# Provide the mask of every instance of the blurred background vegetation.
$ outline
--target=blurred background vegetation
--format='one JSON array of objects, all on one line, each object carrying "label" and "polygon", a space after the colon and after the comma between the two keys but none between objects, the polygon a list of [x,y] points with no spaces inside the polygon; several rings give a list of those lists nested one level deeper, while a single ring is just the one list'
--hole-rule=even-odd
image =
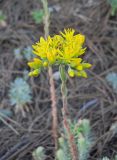
[{"label": "blurred background vegetation", "polygon": [[[28,75],[29,69],[26,63],[33,58],[32,49],[31,45],[35,43],[39,38],[40,36],[44,36],[43,18],[44,14],[42,3],[38,0],[19,0],[0,0],[0,149],[0,160],[10,160],[14,159],[21,160],[38,160],[41,155],[41,160],[45,159],[49,160],[54,159],[54,144],[51,132],[51,124],[52,120],[51,115],[51,104],[47,71],[43,72],[38,78],[29,78]],[[91,160],[117,160],[117,99],[117,0],[64,0],[48,0],[50,15],[50,36],[58,33],[65,28],[74,28],[76,31],[86,35],[86,41],[87,53],[84,58],[90,62],[93,66],[89,74],[89,79],[79,79],[77,78],[69,79],[67,83],[68,87],[68,96],[69,108],[71,115],[75,122],[71,125],[74,135],[80,139],[77,145],[80,155],[80,160],[90,159]],[[60,77],[56,67],[53,69],[56,89],[59,123],[58,128],[61,130],[61,114],[59,110],[62,104],[60,90]],[[64,160],[63,157],[67,160],[71,160],[67,155],[66,139],[62,139],[62,145],[60,141],[58,152],[56,154],[58,160]],[[82,123],[80,124],[81,130],[74,130],[75,125],[76,127],[79,119],[83,119]],[[84,123],[88,123],[89,130],[86,132]],[[60,154],[63,155],[61,159],[59,158]],[[34,158],[38,154],[38,159]],[[63,130],[61,132],[65,134]],[[84,133],[88,133],[88,136]]]}]

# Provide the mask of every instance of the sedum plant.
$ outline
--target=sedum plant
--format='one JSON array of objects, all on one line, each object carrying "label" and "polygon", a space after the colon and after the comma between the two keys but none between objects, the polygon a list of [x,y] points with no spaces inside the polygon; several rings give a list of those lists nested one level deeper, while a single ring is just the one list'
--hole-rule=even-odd
[{"label": "sedum plant", "polygon": [[88,119],[82,119],[84,120],[79,120],[79,122],[73,125],[73,133],[75,137],[76,142],[79,155],[79,160],[87,160],[87,159],[89,155],[90,150],[92,146],[91,130],[90,123]]},{"label": "sedum plant", "polygon": [[[91,129],[90,125],[89,120],[85,119],[81,120],[80,119],[78,123],[74,122],[75,123],[70,123],[70,126],[73,134],[75,138],[75,142],[78,150],[78,156],[79,154],[78,159],[81,160],[87,160],[89,156],[89,153],[91,149],[93,143],[91,142],[93,142],[91,137]],[[59,137],[59,144],[60,148],[58,150],[56,156],[57,154],[57,160],[67,160],[72,160],[70,153],[69,146],[69,142],[68,144],[67,138],[65,138],[61,137],[60,139]],[[67,136],[65,132],[65,137]],[[61,158],[61,157],[65,157],[62,159]]]},{"label": "sedum plant", "polygon": [[58,139],[59,143],[59,148],[56,153],[56,158],[54,159],[59,160],[71,160],[71,155],[70,155],[68,143],[66,138],[64,137],[65,138],[61,137]]},{"label": "sedum plant", "polygon": [[115,93],[117,93],[117,73],[113,72],[112,73],[108,73],[106,77],[107,82],[112,86]]},{"label": "sedum plant", "polygon": [[15,111],[16,113],[20,111],[21,111],[23,116],[25,116],[24,107],[26,107],[26,104],[31,102],[32,96],[31,97],[31,92],[32,92],[30,87],[28,83],[22,78],[17,78],[14,80],[15,81],[11,83],[10,87],[9,94],[11,105],[14,105],[15,107]]},{"label": "sedum plant", "polygon": [[41,146],[38,147],[38,148],[33,151],[32,155],[34,159],[35,160],[45,160],[46,156],[45,155],[44,148]]},{"label": "sedum plant", "polygon": [[116,13],[117,9],[117,0],[107,0],[108,2],[111,6],[111,13],[113,17]]},{"label": "sedum plant", "polygon": [[23,54],[24,58],[28,61],[34,58],[35,56],[32,51],[32,47],[30,46],[28,46],[23,49]]},{"label": "sedum plant", "polygon": [[[89,153],[91,149],[92,143],[92,139],[90,138],[91,136],[91,129],[90,124],[88,119],[82,119],[84,120],[79,120],[78,123],[74,122],[75,123],[69,123],[73,134],[75,137],[75,142],[77,146],[78,150],[78,155],[77,159],[82,160],[87,160],[89,156]],[[57,151],[56,150],[55,160],[72,160],[72,157],[70,153],[70,148],[69,143],[67,139],[67,134],[65,131],[63,136],[62,136],[58,139],[59,145],[59,147]],[[34,160],[43,160],[43,156],[45,158],[44,148],[42,147],[38,147],[33,153]],[[105,160],[109,160],[107,159],[102,159]]]},{"label": "sedum plant", "polygon": [[19,48],[15,48],[14,51],[14,55],[17,60],[22,60],[23,58],[22,54],[21,53],[21,49]]},{"label": "sedum plant", "polygon": [[[69,121],[68,117],[69,113],[67,105],[67,89],[66,84],[67,80],[66,71],[67,70],[69,76],[72,77],[76,76],[81,77],[87,78],[87,76],[86,69],[90,68],[91,64],[84,61],[82,57],[86,50],[83,46],[85,40],[85,36],[81,34],[75,34],[75,30],[73,29],[65,29],[63,33],[61,31],[59,35],[55,35],[52,37],[49,36],[46,38],[41,37],[39,42],[32,46],[34,50],[33,51],[33,52],[37,57],[33,59],[33,61],[32,62],[28,62],[28,66],[33,70],[29,73],[29,76],[38,76],[43,69],[48,68],[52,66],[58,66],[59,68],[60,75],[61,81],[61,89],[63,106],[62,110],[63,120],[63,125],[65,130],[67,134],[67,138],[69,147],[70,154],[72,158],[72,160],[77,160],[78,157],[77,152],[77,146],[75,142],[75,138],[71,130],[69,125]],[[81,144],[80,142],[79,145]]]},{"label": "sedum plant", "polygon": [[16,59],[19,60],[26,59],[28,61],[34,58],[35,56],[32,52],[32,47],[30,46],[25,47],[23,50],[20,48],[18,48],[14,49],[14,54]]},{"label": "sedum plant", "polygon": [[117,160],[117,155],[115,155],[115,160]]},{"label": "sedum plant", "polygon": [[83,46],[85,40],[85,36],[81,34],[75,34],[75,30],[73,29],[65,29],[64,32],[60,32],[60,34],[52,36],[53,37],[49,36],[49,18],[50,14],[48,8],[48,1],[46,0],[41,0],[43,5],[44,15],[43,20],[44,24],[45,38],[41,37],[39,41],[34,45],[32,46],[33,48],[33,52],[36,56],[33,60],[33,61],[28,63],[28,64],[31,69],[29,76],[38,76],[43,69],[48,68],[50,87],[51,100],[52,104],[51,103],[52,111],[52,116],[53,122],[52,120],[53,136],[55,144],[55,149],[59,148],[58,147],[57,142],[58,133],[57,135],[57,111],[56,102],[55,87],[54,83],[53,76],[52,66],[58,66],[59,68],[60,75],[61,81],[61,89],[63,106],[62,110],[63,120],[63,125],[65,130],[67,134],[67,140],[69,147],[69,149],[72,160],[77,160],[78,157],[77,152],[77,148],[75,142],[74,136],[70,128],[68,118],[69,113],[67,105],[67,92],[66,81],[67,83],[66,69],[70,77],[78,76],[87,78],[87,74],[85,70],[86,69],[91,67],[91,64],[85,62],[81,56],[85,53],[86,49]]},{"label": "sedum plant", "polygon": [[87,48],[83,48],[83,45],[85,40],[85,36],[81,34],[76,34],[75,36],[75,30],[73,29],[65,29],[64,32],[60,32],[60,35],[56,35],[52,37],[48,36],[46,40],[42,37],[41,37],[39,42],[32,46],[34,50],[33,51],[34,54],[37,55],[37,58],[34,58],[33,61],[28,63],[28,65],[34,70],[32,71],[31,71],[29,75],[32,76],[38,76],[42,69],[46,68],[49,66],[53,65],[64,66],[67,68],[69,76],[74,77],[74,76],[85,77],[86,79],[87,75],[84,69],[90,68],[91,66],[91,64],[85,62],[81,57],[85,52]]},{"label": "sedum plant", "polygon": [[107,157],[103,157],[102,160],[111,160]]},{"label": "sedum plant", "polygon": [[[102,160],[110,160],[110,158],[106,157],[101,158],[103,159],[99,159]],[[111,160],[117,160],[117,155],[115,155],[115,157]]]}]

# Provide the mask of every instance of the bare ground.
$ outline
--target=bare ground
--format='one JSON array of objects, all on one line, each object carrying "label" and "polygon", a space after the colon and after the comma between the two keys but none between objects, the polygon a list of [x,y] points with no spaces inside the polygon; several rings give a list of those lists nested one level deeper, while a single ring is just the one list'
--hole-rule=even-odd
[{"label": "bare ground", "polygon": [[[68,96],[69,108],[72,117],[79,118],[90,118],[92,130],[95,136],[95,143],[90,155],[90,160],[95,160],[106,155],[111,158],[117,153],[117,137],[110,129],[113,124],[116,123],[117,117],[117,96],[105,80],[105,76],[112,71],[117,71],[117,16],[112,17],[110,14],[110,7],[105,0],[68,0],[64,1],[60,0],[49,1],[49,6],[58,5],[60,8],[59,12],[55,10],[51,13],[50,28],[50,34],[52,35],[68,27],[72,27],[86,35],[87,54],[84,58],[93,64],[91,71],[89,71],[89,79],[80,79],[76,78],[68,80]],[[48,158],[46,159],[53,159],[54,145],[51,133],[51,105],[47,73],[42,73],[39,78],[29,79],[29,82],[33,90],[33,102],[29,106],[30,111],[24,119],[19,113],[18,115],[14,114],[12,118],[7,121],[18,133],[13,132],[7,125],[3,124],[0,125],[0,160],[31,160],[32,158],[31,154],[36,147],[41,145],[45,147]],[[0,107],[13,109],[10,105],[8,95],[9,86],[11,81],[16,77],[22,75],[23,69],[27,68],[26,61],[22,62],[18,62],[14,57],[13,50],[18,47],[22,47],[33,44],[43,33],[43,24],[36,25],[32,19],[30,13],[33,9],[37,9],[43,6],[35,0],[31,1],[31,0],[20,1],[16,0],[0,0],[0,7],[7,16],[7,27],[3,28],[0,28]],[[58,109],[60,112],[61,106],[60,82],[55,81],[58,100]],[[82,112],[81,107],[89,105],[85,112]],[[61,115],[59,112],[59,122],[61,119]]]}]

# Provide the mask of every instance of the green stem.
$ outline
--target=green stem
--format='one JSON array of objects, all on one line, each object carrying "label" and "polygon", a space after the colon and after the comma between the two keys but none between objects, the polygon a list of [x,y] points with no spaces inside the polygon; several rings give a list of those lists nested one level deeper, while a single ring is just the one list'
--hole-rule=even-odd
[{"label": "green stem", "polygon": [[69,116],[68,112],[67,101],[67,90],[66,83],[67,79],[66,76],[65,67],[64,65],[60,65],[60,68],[59,68],[61,80],[62,81],[61,88],[62,97],[63,105],[62,111],[63,117],[63,124],[68,136],[68,141],[71,155],[72,159],[73,160],[78,160],[77,149],[75,142],[75,140],[73,134],[72,135],[71,130],[69,126],[69,121],[68,121],[69,119],[68,114]]},{"label": "green stem", "polygon": [[49,20],[50,14],[48,8],[48,4],[47,0],[41,0],[43,5],[44,13],[44,26],[45,38],[47,38],[49,34]]},{"label": "green stem", "polygon": [[[52,128],[53,136],[55,144],[55,150],[57,150],[58,146],[58,130],[57,132],[58,127],[58,123],[57,110],[56,101],[56,97],[55,86],[53,76],[53,72],[51,67],[49,67],[48,70],[49,79],[50,87],[51,100],[52,104],[51,103],[52,111]],[[45,17],[44,15],[44,27],[45,37],[46,39],[49,35],[49,18],[50,16],[48,8],[48,4],[47,0],[41,0],[43,5],[44,13]]]},{"label": "green stem", "polygon": [[68,116],[68,112],[67,101],[67,89],[66,84],[67,78],[66,77],[65,66],[64,65],[60,65],[60,68],[59,68],[61,80],[62,81],[61,88],[62,97],[63,105],[63,115],[64,115]]}]

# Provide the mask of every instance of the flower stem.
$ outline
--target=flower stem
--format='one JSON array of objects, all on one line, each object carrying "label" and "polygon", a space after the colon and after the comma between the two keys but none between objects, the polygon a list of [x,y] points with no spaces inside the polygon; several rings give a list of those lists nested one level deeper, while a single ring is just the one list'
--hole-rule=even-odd
[{"label": "flower stem", "polygon": [[45,38],[47,38],[49,34],[49,20],[50,14],[48,8],[48,4],[47,0],[41,0],[43,5],[44,13],[44,26]]},{"label": "flower stem", "polygon": [[68,111],[67,102],[67,93],[66,80],[67,80],[66,77],[65,69],[63,65],[60,65],[60,68],[59,68],[61,80],[62,81],[61,88],[62,97],[63,107],[64,115],[67,116],[69,115]]},{"label": "flower stem", "polygon": [[[51,103],[52,111],[52,117],[53,121],[52,124],[52,128],[53,136],[55,144],[55,150],[57,150],[58,146],[58,133],[57,129],[58,123],[57,113],[56,98],[55,86],[53,76],[53,72],[51,67],[49,67],[48,71],[49,79],[50,87],[51,101],[52,105]],[[48,4],[47,0],[41,0],[43,4],[44,12],[44,16],[45,14],[44,19],[44,26],[45,38],[47,38],[49,34],[49,16],[50,16],[48,8]]]},{"label": "flower stem", "polygon": [[70,149],[72,160],[78,160],[77,152],[77,148],[76,146],[74,137],[72,133],[71,132],[69,125],[69,116],[68,118],[69,114],[67,104],[67,94],[66,79],[67,81],[65,70],[65,68],[62,64],[59,69],[60,70],[61,82],[62,80],[61,89],[62,96],[63,106],[62,110],[63,118],[63,124],[66,131],[68,135],[68,141]]}]

